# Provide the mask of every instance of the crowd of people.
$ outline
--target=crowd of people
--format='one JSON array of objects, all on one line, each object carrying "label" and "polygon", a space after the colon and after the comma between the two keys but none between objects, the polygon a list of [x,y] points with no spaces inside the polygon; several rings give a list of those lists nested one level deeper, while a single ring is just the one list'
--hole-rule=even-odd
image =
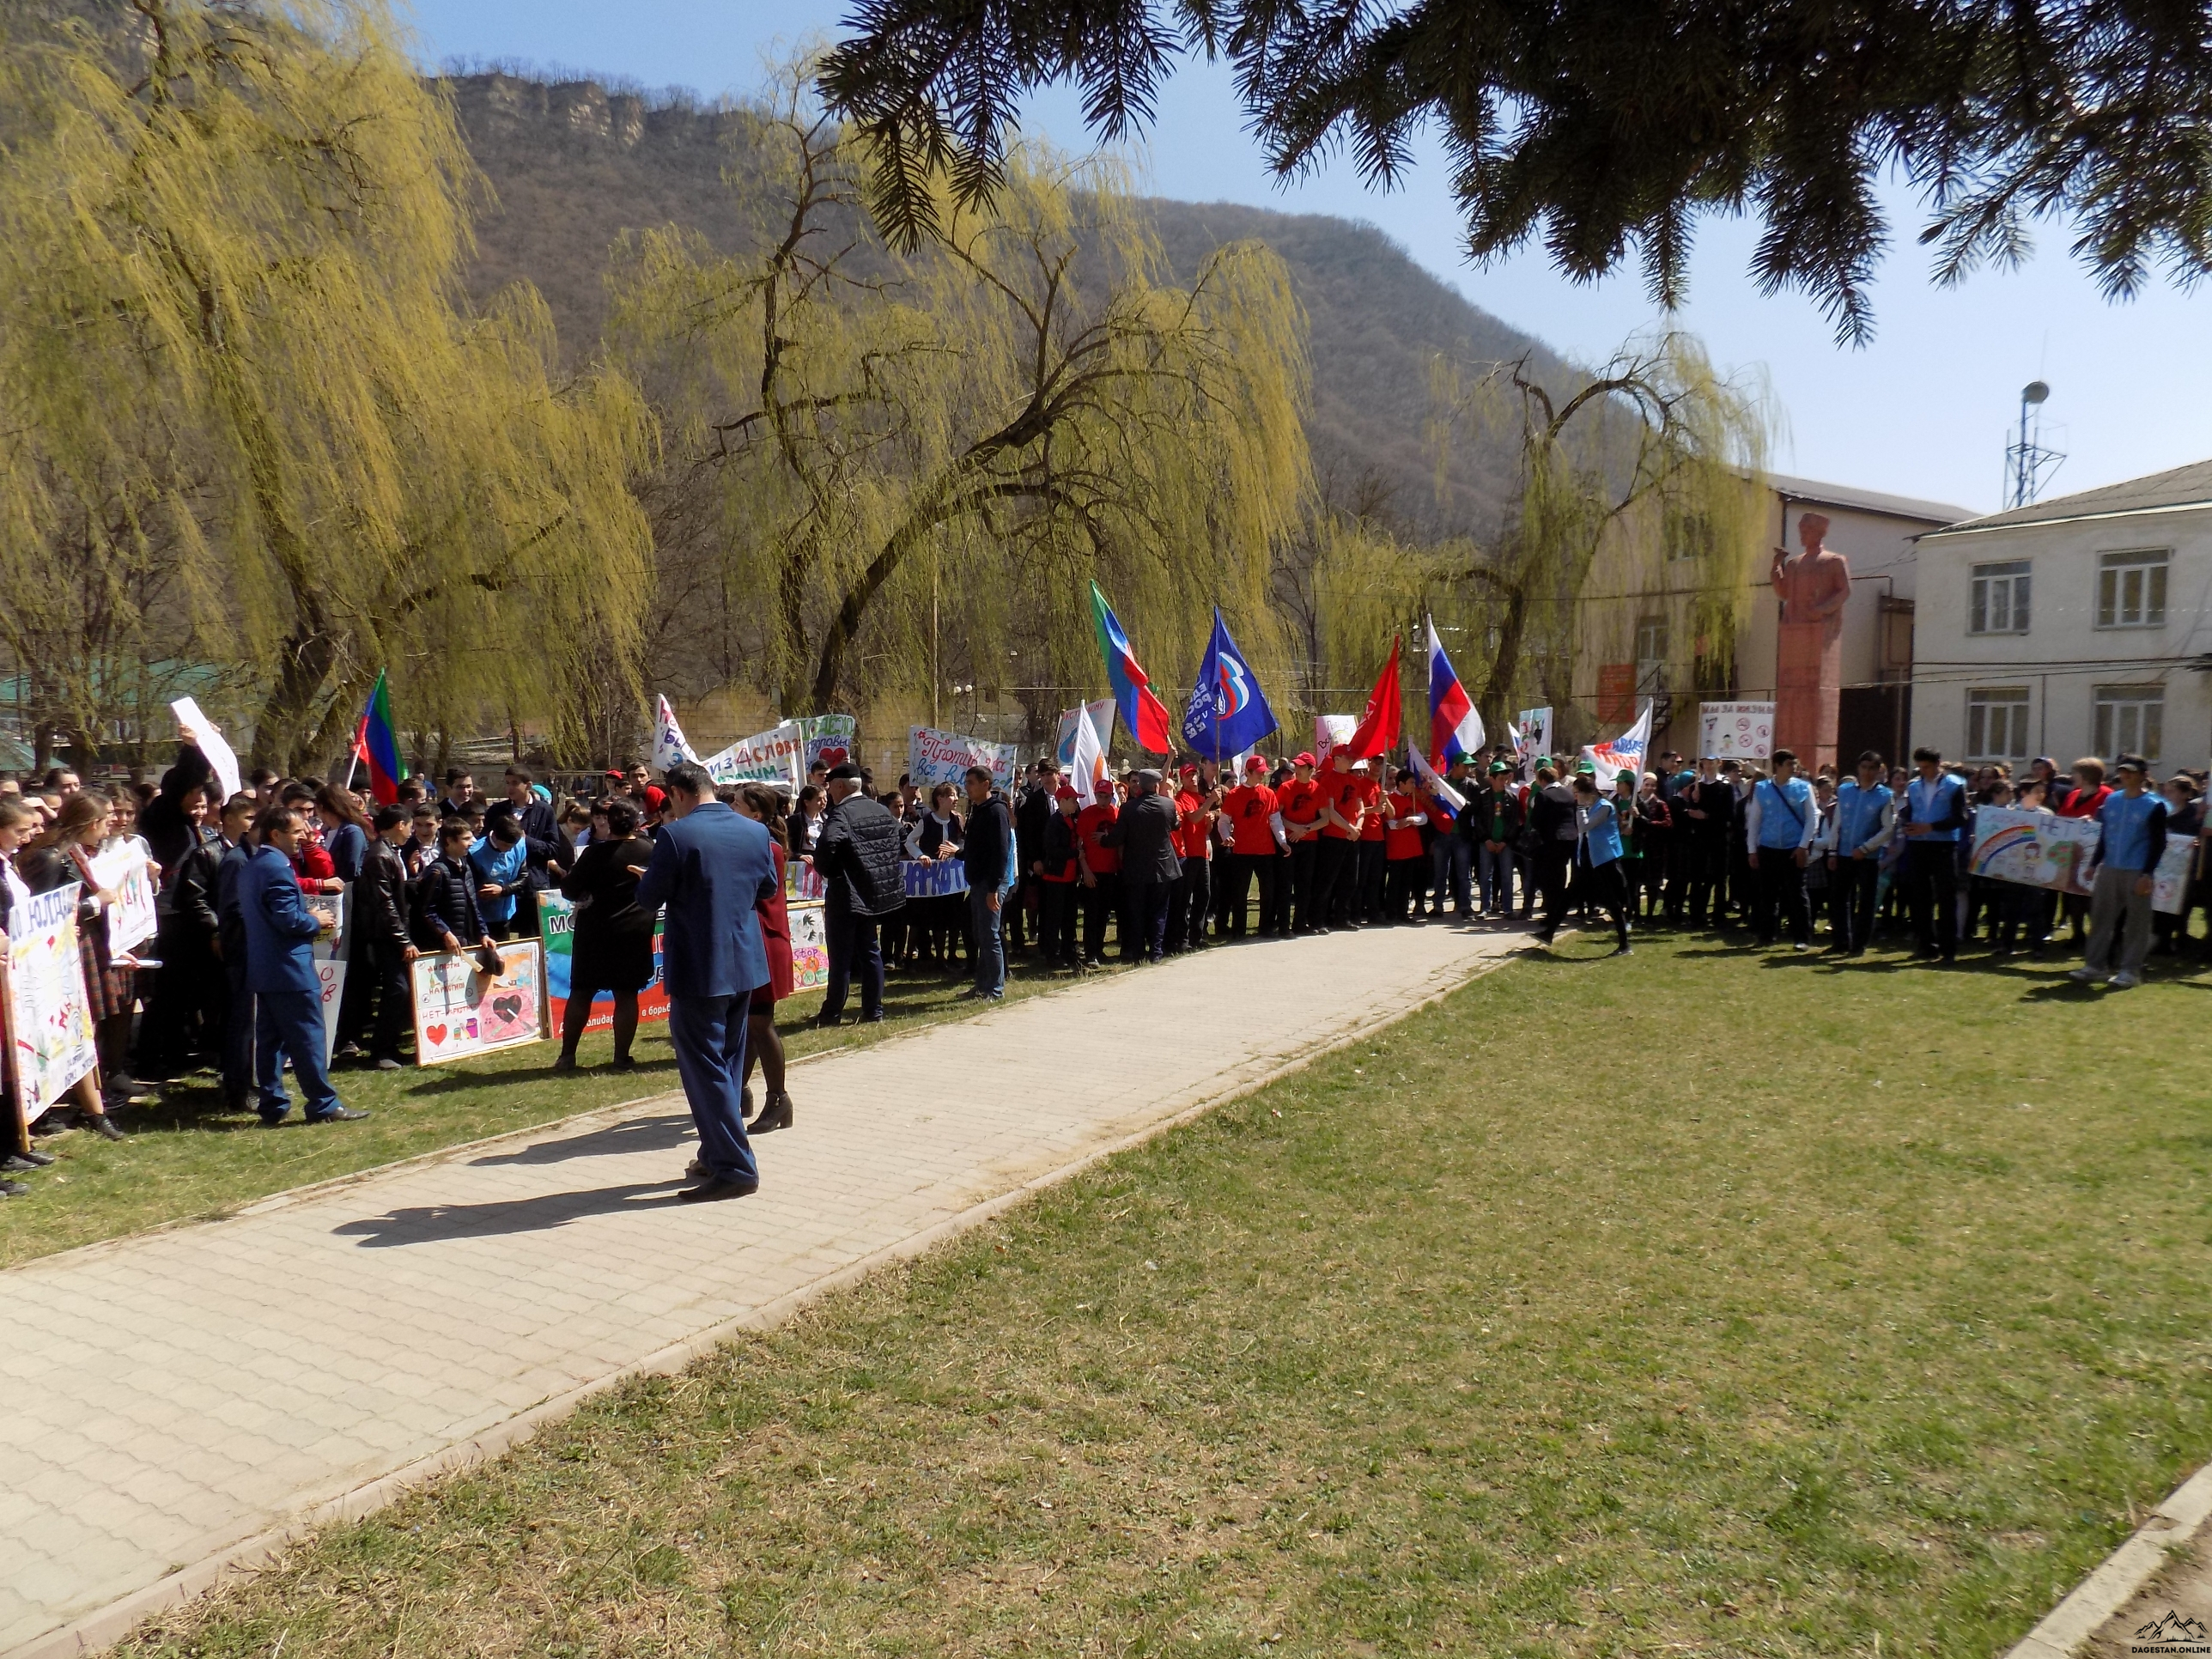
[{"label": "crowd of people", "polygon": [[[730,926],[757,944],[759,975],[715,1031],[738,1109],[734,1140],[793,1122],[775,1008],[795,984],[787,892],[819,894],[829,971],[818,1024],[882,1020],[890,975],[965,973],[971,999],[1002,999],[1010,960],[1027,955],[1046,973],[1155,961],[1219,944],[1440,921],[1528,927],[1546,947],[1571,915],[1610,927],[1620,954],[1644,928],[1747,930],[1759,943],[1856,957],[1887,933],[1944,963],[1969,945],[2045,955],[2066,927],[2086,956],[2075,977],[2130,987],[2152,954],[2202,950],[2189,927],[2208,890],[2193,877],[2180,915],[2153,913],[2151,875],[2170,835],[2206,838],[2203,776],[2179,771],[2159,783],[2142,757],[1964,768],[1923,748],[1902,768],[1872,752],[1806,776],[1786,749],[1761,763],[1665,755],[1644,773],[1499,749],[1455,757],[1441,775],[1337,751],[1130,769],[1080,788],[1047,756],[1007,792],[980,765],[956,783],[885,787],[861,764],[815,765],[803,786],[716,785],[690,766],[657,781],[641,761],[562,796],[518,764],[489,796],[457,767],[436,787],[410,778],[381,806],[349,785],[260,772],[228,799],[191,744],[161,779],[86,786],[66,769],[0,784],[0,861],[10,929],[31,896],[78,883],[79,952],[99,1062],[0,1158],[0,1192],[53,1160],[35,1140],[71,1127],[121,1139],[119,1116],[167,1080],[211,1069],[229,1107],[286,1122],[289,1070],[310,1123],[351,1121],[325,1062],[398,1069],[412,1034],[410,963],[426,951],[467,953],[493,973],[501,942],[540,931],[543,894],[568,900],[572,975],[556,1069],[574,1069],[596,995],[612,1002],[613,1068],[634,1066],[633,1043],[674,874],[653,870],[690,811],[705,804],[760,827],[769,866]],[[2100,821],[2100,851],[2075,894],[1985,878],[1969,867],[1976,813],[1989,806]],[[94,876],[100,854],[135,838],[157,883],[155,939],[131,954],[110,951],[106,927],[117,899]],[[331,1044],[314,958],[341,915],[347,972]],[[912,896],[909,867],[958,862],[960,878]],[[752,1180],[728,1158],[707,1186]]]}]

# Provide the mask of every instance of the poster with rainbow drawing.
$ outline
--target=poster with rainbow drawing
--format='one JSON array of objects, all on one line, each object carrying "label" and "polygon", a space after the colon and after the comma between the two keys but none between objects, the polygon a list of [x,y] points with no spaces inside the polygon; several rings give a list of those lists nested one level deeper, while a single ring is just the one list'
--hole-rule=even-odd
[{"label": "poster with rainbow drawing", "polygon": [[1976,809],[1970,866],[1973,875],[2085,896],[2090,889],[2083,878],[2094,857],[2102,830],[2094,820],[2061,817],[2051,813],[1984,805]]}]

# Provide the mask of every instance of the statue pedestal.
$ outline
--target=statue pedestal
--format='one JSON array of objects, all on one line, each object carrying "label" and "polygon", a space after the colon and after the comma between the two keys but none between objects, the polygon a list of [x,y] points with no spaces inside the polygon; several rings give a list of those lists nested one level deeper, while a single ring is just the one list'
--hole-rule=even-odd
[{"label": "statue pedestal", "polygon": [[1840,678],[1840,629],[1832,637],[1827,622],[1784,623],[1779,628],[1776,679],[1775,747],[1790,749],[1796,754],[1801,772],[1807,775],[1837,760]]}]

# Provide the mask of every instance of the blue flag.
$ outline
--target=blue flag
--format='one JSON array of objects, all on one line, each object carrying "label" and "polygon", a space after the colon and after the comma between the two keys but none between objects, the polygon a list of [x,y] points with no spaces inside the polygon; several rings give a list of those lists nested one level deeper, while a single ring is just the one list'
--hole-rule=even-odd
[{"label": "blue flag", "polygon": [[1220,761],[1252,747],[1278,729],[1278,722],[1260,688],[1256,676],[1231,639],[1217,606],[1212,632],[1183,721],[1182,732],[1186,746],[1197,754]]}]

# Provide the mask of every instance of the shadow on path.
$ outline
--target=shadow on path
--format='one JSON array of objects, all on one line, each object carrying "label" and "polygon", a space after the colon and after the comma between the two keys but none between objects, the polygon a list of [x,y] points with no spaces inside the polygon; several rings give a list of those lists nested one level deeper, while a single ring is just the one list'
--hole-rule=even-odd
[{"label": "shadow on path", "polygon": [[636,1118],[574,1136],[536,1143],[516,1152],[471,1159],[470,1167],[544,1165],[579,1158],[675,1149],[689,1139],[692,1121],[687,1112]]},{"label": "shadow on path", "polygon": [[631,1184],[477,1204],[452,1204],[397,1209],[381,1216],[349,1222],[333,1229],[333,1236],[359,1237],[363,1249],[389,1248],[472,1237],[485,1237],[556,1229],[575,1220],[629,1208],[655,1208],[675,1202],[675,1190],[684,1183],[673,1177],[662,1182]]}]

